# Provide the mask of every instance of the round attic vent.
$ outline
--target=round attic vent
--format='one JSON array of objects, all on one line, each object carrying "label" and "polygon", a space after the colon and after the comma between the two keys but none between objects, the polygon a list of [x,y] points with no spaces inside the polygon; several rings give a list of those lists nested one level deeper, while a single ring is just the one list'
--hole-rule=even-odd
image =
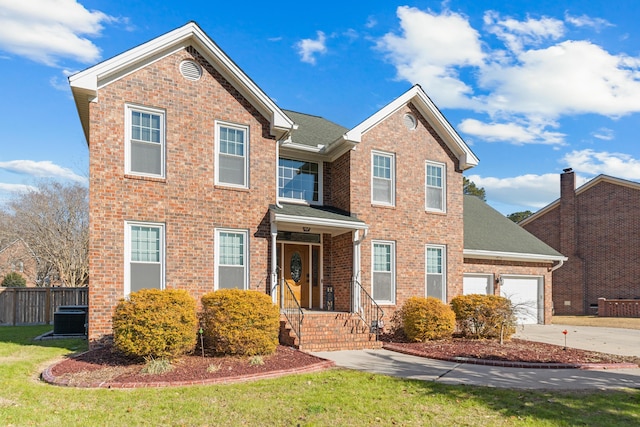
[{"label": "round attic vent", "polygon": [[183,77],[189,80],[196,81],[200,79],[202,75],[202,69],[199,64],[193,61],[189,60],[185,60],[180,63],[180,71]]},{"label": "round attic vent", "polygon": [[416,118],[413,115],[409,114],[405,114],[403,118],[403,121],[405,125],[409,130],[413,130],[416,128],[417,124]]}]

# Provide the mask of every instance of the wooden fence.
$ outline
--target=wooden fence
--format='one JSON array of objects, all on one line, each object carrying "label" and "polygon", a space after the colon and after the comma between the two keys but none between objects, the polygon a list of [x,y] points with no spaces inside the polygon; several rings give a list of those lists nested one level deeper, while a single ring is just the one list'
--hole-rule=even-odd
[{"label": "wooden fence", "polygon": [[0,325],[21,325],[52,324],[56,309],[62,305],[88,305],[88,287],[80,287],[16,288],[6,288],[0,287]]}]

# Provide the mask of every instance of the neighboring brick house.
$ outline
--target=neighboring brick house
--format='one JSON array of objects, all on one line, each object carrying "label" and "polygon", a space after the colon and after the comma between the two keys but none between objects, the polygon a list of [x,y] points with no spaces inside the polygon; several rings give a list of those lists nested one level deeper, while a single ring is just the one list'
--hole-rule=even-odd
[{"label": "neighboring brick house", "polygon": [[17,272],[25,278],[26,282],[26,286],[36,286],[38,277],[38,263],[37,258],[33,252],[22,239],[17,239],[0,250],[0,283],[7,274],[13,272]]},{"label": "neighboring brick house", "polygon": [[517,313],[520,323],[550,323],[553,312],[552,297],[552,272],[563,266],[567,258],[540,240],[476,197],[472,196],[464,196],[464,278],[463,293],[498,294],[509,298],[518,308]]},{"label": "neighboring brick house", "polygon": [[[447,301],[462,292],[464,264],[462,172],[479,161],[419,86],[415,86],[351,130],[318,117],[281,109],[193,22],[70,77],[70,83],[90,151],[90,283],[89,339],[94,342],[111,333],[111,316],[119,299],[140,288],[186,288],[196,299],[213,290],[234,287],[269,293],[279,305],[290,288],[306,312],[303,319],[308,328],[317,323],[321,336],[331,322],[352,325],[352,317],[332,315],[333,321],[319,311],[328,309],[365,318],[370,326],[378,323],[368,314],[370,294],[387,318],[412,295],[432,295]],[[324,343],[312,344],[314,331],[305,330],[305,349],[355,348],[367,345],[325,336]]]},{"label": "neighboring brick house", "polygon": [[599,175],[576,190],[575,173],[567,168],[560,176],[560,198],[521,222],[522,227],[568,257],[565,267],[553,273],[553,299],[556,314],[573,315],[596,314],[599,298],[616,299],[640,299],[640,264],[637,259],[640,248],[640,218],[637,213],[640,202],[640,184],[606,175]]}]

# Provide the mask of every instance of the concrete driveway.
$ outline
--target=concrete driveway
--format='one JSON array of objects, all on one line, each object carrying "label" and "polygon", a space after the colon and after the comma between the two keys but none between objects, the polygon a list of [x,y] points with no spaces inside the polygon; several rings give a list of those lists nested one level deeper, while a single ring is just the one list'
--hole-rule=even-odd
[{"label": "concrete driveway", "polygon": [[518,326],[515,338],[564,346],[564,337],[563,330],[567,330],[567,347],[619,355],[640,357],[640,330],[583,326],[557,325],[525,325]]}]

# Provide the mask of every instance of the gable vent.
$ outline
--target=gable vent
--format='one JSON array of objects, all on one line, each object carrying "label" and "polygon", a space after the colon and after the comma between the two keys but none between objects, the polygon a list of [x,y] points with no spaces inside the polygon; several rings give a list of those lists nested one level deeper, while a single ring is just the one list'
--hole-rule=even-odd
[{"label": "gable vent", "polygon": [[199,64],[191,60],[181,61],[179,69],[181,73],[184,78],[189,80],[196,81],[200,79],[202,75],[202,69]]},{"label": "gable vent", "polygon": [[403,118],[403,121],[408,130],[413,130],[415,129],[417,125],[417,121],[415,117],[413,115],[409,114],[405,114]]}]

